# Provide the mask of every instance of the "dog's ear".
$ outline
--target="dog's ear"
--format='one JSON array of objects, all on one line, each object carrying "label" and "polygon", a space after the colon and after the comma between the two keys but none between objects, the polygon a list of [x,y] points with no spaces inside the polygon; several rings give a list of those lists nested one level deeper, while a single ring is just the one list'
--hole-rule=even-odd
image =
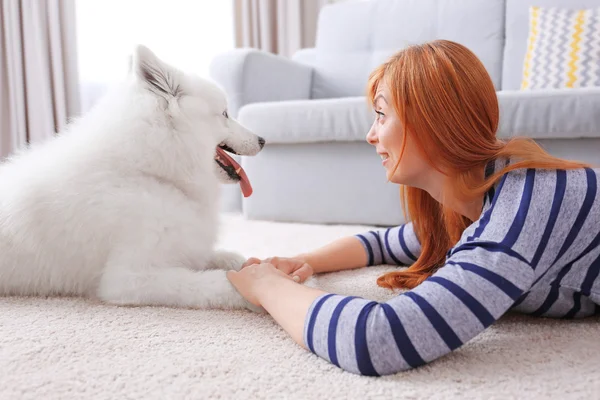
[{"label": "dog's ear", "polygon": [[180,86],[176,78],[177,71],[173,71],[167,66],[148,48],[142,45],[137,45],[130,59],[130,68],[139,80],[148,85],[149,89],[159,95],[166,97],[178,97],[181,93]]}]

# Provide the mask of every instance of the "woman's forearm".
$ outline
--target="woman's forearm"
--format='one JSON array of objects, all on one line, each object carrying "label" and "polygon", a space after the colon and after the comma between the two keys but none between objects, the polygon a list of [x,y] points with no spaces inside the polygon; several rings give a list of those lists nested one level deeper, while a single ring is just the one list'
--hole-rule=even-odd
[{"label": "woman's forearm", "polygon": [[349,236],[337,240],[327,245],[313,251],[299,255],[296,257],[302,259],[310,265],[315,273],[331,272],[336,271],[365,267],[368,259],[364,247],[358,238]]},{"label": "woman's forearm", "polygon": [[305,319],[309,309],[314,300],[326,292],[297,283],[287,278],[279,276],[272,276],[262,282],[262,287],[257,290],[259,303],[291,337],[296,342],[306,349],[303,338]]}]

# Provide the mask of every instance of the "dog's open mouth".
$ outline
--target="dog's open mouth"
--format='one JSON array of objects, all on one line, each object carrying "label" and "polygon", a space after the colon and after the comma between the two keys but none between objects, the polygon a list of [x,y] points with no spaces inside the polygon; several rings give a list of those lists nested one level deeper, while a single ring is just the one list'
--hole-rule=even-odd
[{"label": "dog's open mouth", "polygon": [[244,170],[232,157],[228,155],[226,151],[236,154],[235,151],[225,144],[220,144],[216,149],[215,161],[228,175],[233,180],[238,180],[244,197],[249,197],[252,193],[252,187],[248,178]]}]

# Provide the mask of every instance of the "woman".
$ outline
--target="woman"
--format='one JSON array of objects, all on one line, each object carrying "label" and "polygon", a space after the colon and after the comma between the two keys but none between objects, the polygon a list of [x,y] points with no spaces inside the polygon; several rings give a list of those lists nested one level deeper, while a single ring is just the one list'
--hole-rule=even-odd
[{"label": "woman", "polygon": [[[249,259],[240,271],[227,273],[231,282],[251,303],[262,306],[299,344],[345,370],[366,375],[390,374],[427,363],[456,349],[488,327],[510,309],[538,316],[577,318],[590,316],[600,311],[600,196],[598,190],[599,169],[551,157],[529,139],[516,139],[506,142],[496,140],[499,112],[495,88],[482,63],[468,49],[456,43],[440,40],[404,49],[372,73],[367,92],[377,116],[366,138],[381,156],[389,181],[405,186],[406,210],[412,222],[395,228],[340,239],[320,249],[293,258]],[[377,264],[411,265],[408,269],[387,273],[376,281],[381,287],[408,290],[384,303],[328,293],[299,284],[312,274],[360,267]]]}]

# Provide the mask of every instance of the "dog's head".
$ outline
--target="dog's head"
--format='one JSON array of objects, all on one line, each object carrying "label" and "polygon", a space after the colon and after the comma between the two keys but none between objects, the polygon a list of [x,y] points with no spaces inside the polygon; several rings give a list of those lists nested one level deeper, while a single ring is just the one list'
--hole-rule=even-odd
[{"label": "dog's head", "polygon": [[239,183],[245,197],[251,196],[252,188],[244,170],[228,153],[244,156],[253,156],[260,152],[265,144],[265,140],[250,131],[228,115],[226,96],[225,92],[212,81],[196,76],[184,73],[159,59],[151,50],[142,45],[137,45],[130,60],[130,72],[134,74],[136,79],[143,87],[154,95],[164,100],[165,109],[186,121],[187,125],[201,127],[197,133],[199,135],[207,135],[211,137],[206,142],[214,146],[214,170],[221,183]]}]

